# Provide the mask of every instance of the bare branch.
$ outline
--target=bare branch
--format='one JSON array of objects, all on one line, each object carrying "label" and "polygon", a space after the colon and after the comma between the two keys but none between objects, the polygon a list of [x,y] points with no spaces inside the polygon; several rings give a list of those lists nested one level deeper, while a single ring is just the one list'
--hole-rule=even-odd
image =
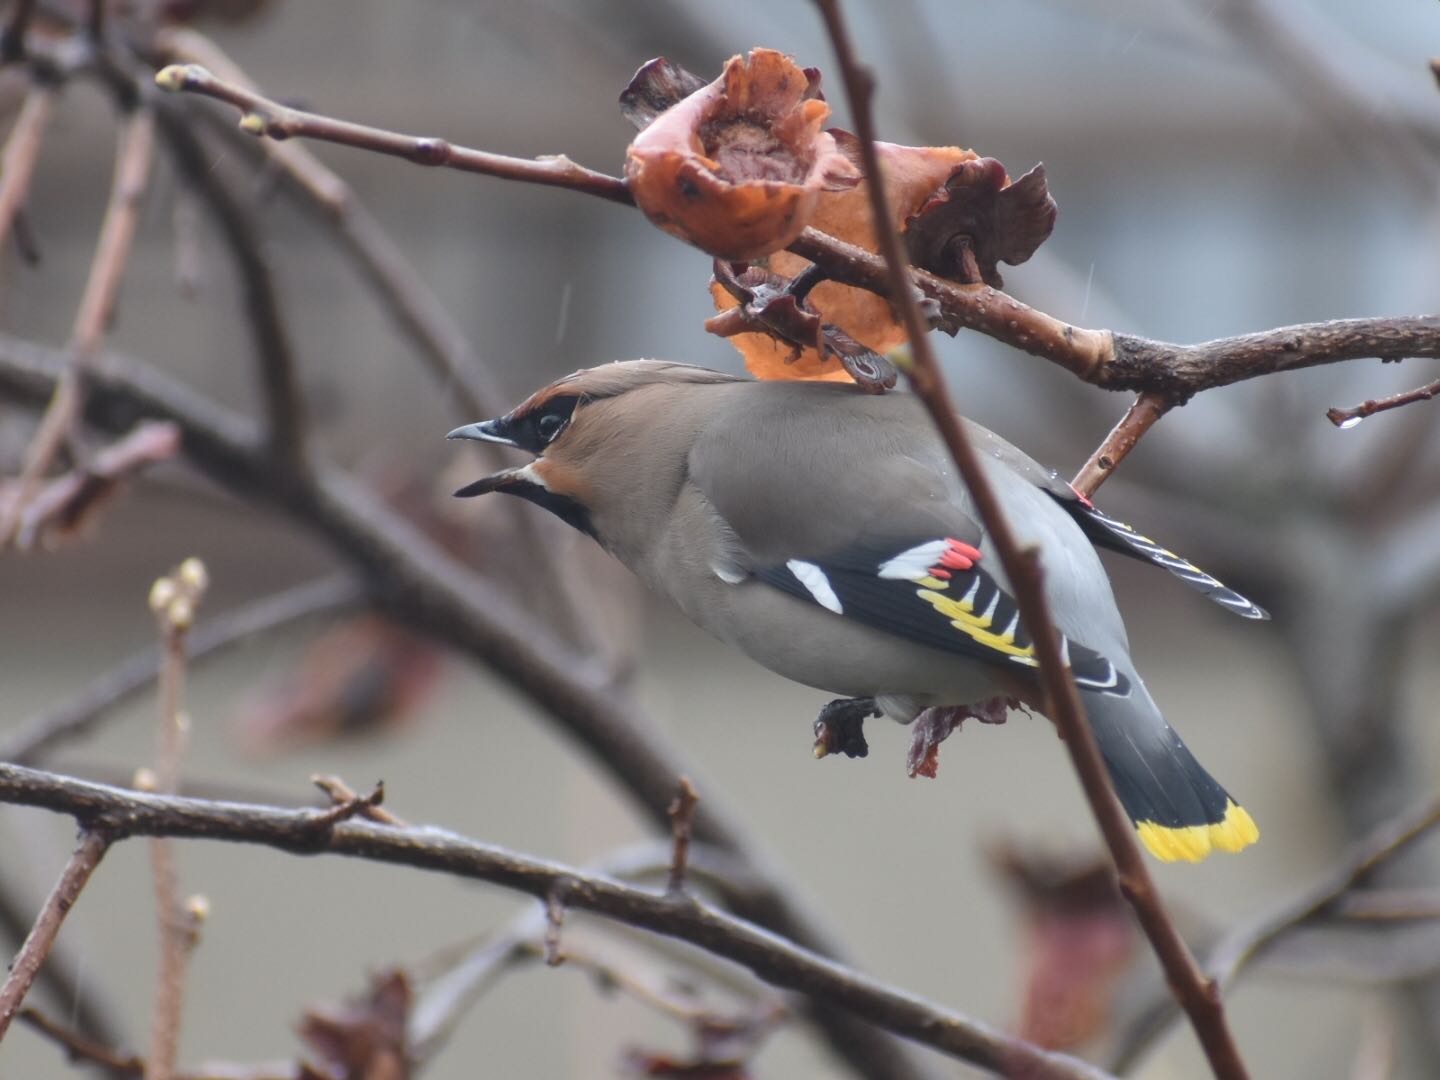
[{"label": "bare branch", "polygon": [[679,781],[676,796],[667,811],[672,823],[672,854],[667,889],[668,894],[681,895],[685,893],[685,880],[695,812],[700,799],[689,778],[683,775]]},{"label": "bare branch", "polygon": [[889,271],[891,300],[900,310],[915,359],[902,369],[931,414],[972,497],[980,517],[1009,578],[1024,625],[1034,641],[1046,713],[1057,726],[1118,871],[1121,890],[1132,905],[1173,991],[1188,1015],[1215,1074],[1222,1080],[1244,1080],[1248,1075],[1226,1021],[1217,987],[1203,976],[1169,916],[1149,874],[1133,830],[1118,802],[1065,661],[1043,588],[1043,572],[1035,549],[1022,551],[953,408],[906,271],[907,261],[890,215],[876,143],[872,106],[874,83],[872,72],[860,65],[852,47],[838,0],[816,0],[835,51],[859,136],[879,246]]},{"label": "bare branch", "polygon": [[[573,737],[656,824],[669,826],[665,814],[678,775],[697,773],[639,706],[611,684],[591,678],[586,663],[518,603],[465,568],[366,488],[323,466],[303,475],[275,460],[252,424],[158,373],[110,357],[92,373],[87,419],[102,430],[113,431],[141,416],[172,420],[181,426],[187,458],[219,484],[240,495],[280,510],[355,566],[386,613],[401,622],[444,641],[490,667]],[[735,898],[735,912],[818,952],[838,957],[844,951],[819,916],[798,898],[760,852],[732,808],[712,795],[697,814],[693,836],[760,868],[765,885]],[[840,1059],[870,1077],[898,1080],[925,1075],[888,1037],[834,1009],[817,1005],[812,1012]],[[0,335],[0,395],[37,407],[48,398],[63,367],[63,354]]]},{"label": "bare branch", "polygon": [[0,1041],[19,1010],[31,985],[44,962],[64,920],[108,848],[113,838],[103,830],[86,828],[82,832],[80,842],[38,915],[31,931],[11,965],[9,976],[0,987]]},{"label": "bare branch", "polygon": [[[98,720],[152,685],[159,671],[161,651],[154,648],[142,651],[100,675],[68,701],[16,725],[0,743],[0,759],[19,764],[34,764],[61,743],[89,734]],[[189,642],[189,660],[192,665],[261,634],[313,615],[335,612],[354,606],[361,599],[361,588],[350,575],[334,575],[280,591],[210,619],[193,633]]]},{"label": "bare branch", "polygon": [[[1379,827],[1355,845],[1343,861],[1319,881],[1278,903],[1270,912],[1226,935],[1211,949],[1204,968],[1221,987],[1229,987],[1269,945],[1316,916],[1336,909],[1350,891],[1440,824],[1440,799],[1436,799]],[[1152,1019],[1142,1025],[1113,1053],[1110,1066],[1116,1073],[1127,1073],[1168,1029],[1177,1016],[1173,1001],[1159,998],[1145,1011]]]},{"label": "bare branch", "polygon": [[[163,653],[160,676],[159,749],[153,781],[145,787],[169,795],[175,793],[190,722],[183,710],[187,640],[199,604],[208,588],[208,574],[200,560],[190,557],[167,575],[156,580],[149,593],[149,605],[157,620]],[[176,1070],[185,978],[189,955],[195,943],[198,917],[181,907],[173,847],[168,838],[152,838],[150,848],[159,937],[159,957],[153,1001],[147,1080],[172,1080]]]},{"label": "bare branch", "polygon": [[85,289],[73,325],[69,346],[70,358],[65,378],[59,383],[28,451],[14,496],[0,511],[0,551],[12,542],[24,511],[63,444],[73,435],[83,401],[85,372],[93,355],[97,352],[108,329],[122,277],[127,264],[153,157],[154,117],[148,108],[133,109],[123,122],[117,144],[114,180]]},{"label": "bare branch", "polygon": [[[499,415],[505,404],[492,373],[481,363],[463,330],[430,290],[394,240],[369,213],[345,180],[324,165],[306,146],[295,142],[261,139],[257,144],[308,209],[317,212],[344,244],[401,330],[414,340],[441,385],[452,388],[458,405],[470,417]],[[156,47],[171,60],[200,63],[231,83],[255,93],[256,87],[243,70],[211,40],[190,29],[167,29],[157,36]]]},{"label": "bare branch", "polygon": [[167,66],[155,75],[157,85],[166,90],[195,92],[233,105],[242,111],[241,127],[252,134],[278,139],[305,136],[399,157],[417,164],[444,167],[503,178],[571,189],[624,204],[632,202],[623,180],[579,166],[562,154],[530,160],[518,159],[454,145],[441,138],[409,136],[287,107],[252,91],[217,78],[197,63]]},{"label": "bare branch", "polygon": [[1172,407],[1173,401],[1160,394],[1148,391],[1139,395],[1121,419],[1076,475],[1071,484],[1082,496],[1091,497],[1155,423]]},{"label": "bare branch", "polygon": [[[18,215],[24,207],[46,128],[53,113],[58,94],[57,88],[42,81],[31,85],[0,155],[0,251],[4,248]],[[30,4],[17,3],[13,15],[19,17]]]},{"label": "bare branch", "polygon": [[1332,407],[1326,411],[1327,418],[1338,427],[1347,428],[1355,426],[1360,420],[1377,413],[1397,408],[1419,401],[1428,401],[1440,394],[1440,379],[1417,388],[1380,399],[1369,399],[1357,405],[1347,408]]},{"label": "bare branch", "polygon": [[696,945],[747,967],[770,984],[803,993],[903,1036],[993,1071],[1045,1080],[1101,1080],[1106,1074],[1074,1058],[1043,1050],[854,971],[694,898],[680,900],[471,840],[436,827],[396,828],[362,820],[327,823],[325,812],[206,801],[123,790],[0,763],[0,802],[41,807],[72,816],[87,829],[101,830],[116,839],[137,836],[169,836],[259,844],[298,854],[330,853],[425,869],[487,882],[528,894],[542,901],[563,884],[567,905]]}]

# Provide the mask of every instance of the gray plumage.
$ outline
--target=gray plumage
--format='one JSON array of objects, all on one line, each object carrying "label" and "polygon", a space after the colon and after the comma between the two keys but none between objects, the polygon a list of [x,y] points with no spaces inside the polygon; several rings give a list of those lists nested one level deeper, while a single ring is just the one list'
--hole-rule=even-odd
[{"label": "gray plumage", "polygon": [[[807,382],[753,382],[683,365],[635,360],[579,372],[536,393],[508,416],[459,429],[452,436],[502,441],[539,455],[532,463],[488,477],[459,494],[504,490],[547,506],[592,536],[705,630],[789,679],[851,698],[875,699],[891,717],[906,723],[927,707],[971,704],[1008,696],[1039,706],[1039,694],[1003,568],[943,445],[919,403],[909,394],[866,395],[847,385]],[[967,429],[1019,541],[1040,547],[1049,604],[1070,652],[1086,708],[1122,800],[1150,849],[1163,858],[1198,859],[1214,847],[1237,850],[1258,836],[1250,820],[1196,762],[1164,721],[1129,659],[1126,630],[1089,533],[1116,534],[1136,554],[1182,572],[1122,535],[1053,473],[992,432],[967,421]],[[1188,583],[1247,601],[1131,529],[1186,570]]]}]

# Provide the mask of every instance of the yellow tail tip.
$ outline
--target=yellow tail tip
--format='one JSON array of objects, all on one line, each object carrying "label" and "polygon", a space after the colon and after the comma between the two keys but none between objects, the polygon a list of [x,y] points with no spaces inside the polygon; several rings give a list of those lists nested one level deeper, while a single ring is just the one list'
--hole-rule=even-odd
[{"label": "yellow tail tip", "polygon": [[1216,823],[1190,826],[1167,827],[1152,821],[1140,821],[1135,824],[1142,843],[1151,854],[1163,862],[1199,862],[1214,851],[1238,852],[1259,840],[1259,830],[1251,816],[1239,804],[1229,801],[1222,821]]}]

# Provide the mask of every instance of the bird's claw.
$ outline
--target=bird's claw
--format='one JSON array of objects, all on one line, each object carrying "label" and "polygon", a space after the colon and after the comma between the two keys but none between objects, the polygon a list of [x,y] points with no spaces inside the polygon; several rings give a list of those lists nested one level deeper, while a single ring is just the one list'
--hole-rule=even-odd
[{"label": "bird's claw", "polygon": [[867,757],[868,749],[863,730],[864,721],[869,718],[879,716],[880,712],[873,698],[851,698],[832,701],[823,707],[813,727],[815,737],[814,754],[817,759],[839,752],[850,758]]}]

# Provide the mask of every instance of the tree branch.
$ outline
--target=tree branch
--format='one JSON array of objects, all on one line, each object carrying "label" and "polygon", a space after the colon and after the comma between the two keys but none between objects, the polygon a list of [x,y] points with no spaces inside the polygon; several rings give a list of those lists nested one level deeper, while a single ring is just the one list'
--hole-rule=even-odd
[{"label": "tree branch", "polygon": [[1216,1076],[1222,1080],[1245,1080],[1248,1074],[1228,1027],[1217,987],[1204,978],[1169,916],[1149,874],[1132,827],[1116,797],[1066,663],[1044,590],[1040,555],[1034,548],[1022,551],[948,396],[906,269],[907,261],[891,218],[878,154],[872,109],[874,77],[854,53],[838,0],[816,0],[835,52],[859,135],[874,225],[890,278],[889,298],[900,310],[915,359],[902,368],[930,413],[970,493],[983,524],[1010,581],[1023,624],[1034,642],[1046,713],[1057,726],[1116,867],[1122,892],[1131,904],[1178,1000],[1186,1011]]},{"label": "tree branch", "polygon": [[[1243,971],[1273,942],[1317,915],[1328,912],[1357,885],[1440,824],[1440,799],[1433,800],[1380,826],[1356,844],[1338,866],[1315,883],[1280,901],[1270,912],[1230,932],[1211,948],[1204,967],[1208,974],[1224,988],[1233,985]],[[1120,1075],[1129,1072],[1168,1029],[1177,1016],[1173,999],[1159,997],[1141,1012],[1149,1017],[1111,1055],[1110,1068]]]},{"label": "tree branch", "polygon": [[[172,420],[181,427],[186,458],[217,483],[261,505],[270,505],[322,540],[363,576],[378,607],[401,623],[434,636],[484,664],[540,708],[585,750],[657,826],[669,830],[666,812],[679,776],[687,773],[704,789],[703,779],[637,704],[612,686],[591,678],[583,661],[523,607],[461,565],[366,488],[322,464],[304,475],[273,459],[253,424],[161,374],[108,356],[93,369],[87,419],[103,431],[123,430],[140,415]],[[697,813],[693,837],[751,863],[768,885],[740,899],[735,912],[818,952],[838,957],[844,951],[817,915],[798,899],[722,799],[711,795]],[[817,1011],[815,1017],[839,1056],[869,1076],[891,1080],[924,1075],[909,1059],[896,1056],[894,1043],[838,1013]],[[47,399],[64,364],[54,351],[0,335],[0,394],[36,407]]]},{"label": "tree branch", "polygon": [[1071,482],[1071,486],[1083,496],[1091,497],[1150,429],[1174,404],[1172,400],[1159,393],[1148,391],[1139,395],[1122,418],[1093,453]]},{"label": "tree branch", "polygon": [[80,842],[42,908],[31,931],[11,965],[10,974],[0,988],[0,1041],[19,1010],[31,985],[44,962],[65,918],[113,839],[106,831],[87,828],[82,830]]},{"label": "tree branch", "polygon": [[1440,379],[1417,388],[1380,399],[1370,399],[1349,408],[1341,408],[1333,407],[1327,410],[1326,415],[1331,422],[1342,429],[1355,426],[1360,420],[1377,413],[1401,407],[1415,402],[1431,400],[1440,394]]},{"label": "tree branch", "polygon": [[84,291],[74,321],[69,344],[69,363],[26,453],[14,496],[0,510],[0,551],[10,544],[19,528],[27,506],[63,444],[73,435],[84,396],[86,369],[108,331],[124,270],[127,265],[153,158],[154,117],[150,109],[134,109],[126,116],[118,135],[114,173],[110,195]]},{"label": "tree branch", "polygon": [[[1440,315],[1341,320],[1292,326],[1192,345],[1178,345],[1135,336],[1076,327],[1030,307],[989,286],[957,284],[922,270],[910,269],[911,283],[940,306],[944,330],[972,329],[1062,366],[1083,380],[1109,390],[1156,391],[1181,403],[1194,393],[1270,373],[1365,357],[1388,359],[1440,355]],[[623,180],[577,167],[563,157],[536,161],[453,147],[439,141],[370,128],[287,108],[245,87],[221,80],[197,65],[171,65],[155,77],[167,89],[192,90],[227,102],[247,112],[242,125],[252,132],[279,138],[302,135],[369,149],[428,164],[444,164],[501,178],[561,187],[628,205],[632,202]],[[788,250],[818,265],[828,278],[883,295],[891,295],[884,258],[808,227]],[[436,161],[436,145],[445,147],[448,158]]]},{"label": "tree branch", "polygon": [[298,136],[311,137],[397,157],[425,166],[442,166],[468,172],[570,189],[624,204],[633,202],[623,181],[582,167],[561,154],[531,160],[514,158],[454,145],[441,138],[413,137],[287,107],[236,84],[219,79],[198,64],[168,66],[156,74],[155,81],[163,90],[195,92],[233,105],[242,111],[241,127],[253,135],[282,139]]},{"label": "tree branch", "polygon": [[[24,207],[41,146],[58,96],[58,90],[48,82],[34,82],[28,89],[11,131],[0,154],[0,252],[7,243],[16,219]],[[14,14],[19,16],[24,3],[17,5]]]},{"label": "tree branch", "polygon": [[213,802],[128,791],[0,763],[0,802],[40,807],[71,815],[86,829],[117,839],[139,836],[208,839],[264,845],[297,854],[332,853],[490,882],[543,900],[563,884],[568,905],[693,944],[745,966],[773,985],[801,992],[913,1040],[992,1071],[1044,1080],[1102,1080],[1104,1073],[1076,1059],[1041,1049],[835,963],[696,899],[650,892],[570,867],[509,852],[433,827],[401,829],[364,820],[330,821],[329,812]]}]

